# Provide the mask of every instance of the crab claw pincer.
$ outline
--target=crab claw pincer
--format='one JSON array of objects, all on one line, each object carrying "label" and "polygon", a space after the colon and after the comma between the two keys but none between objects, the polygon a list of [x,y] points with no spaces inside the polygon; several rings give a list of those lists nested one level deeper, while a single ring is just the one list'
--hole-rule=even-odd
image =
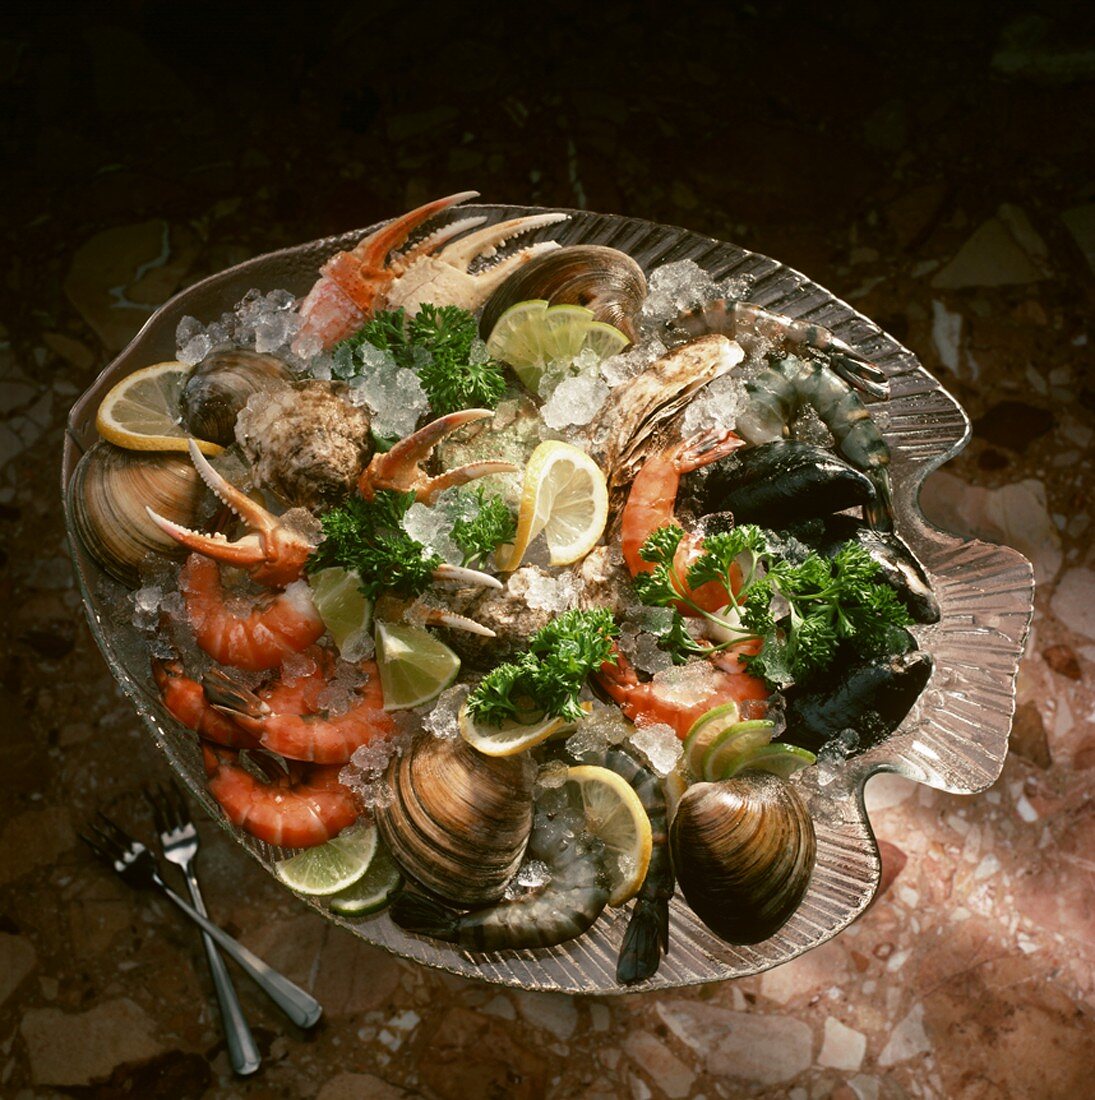
[{"label": "crab claw pincer", "polygon": [[315,547],[303,534],[287,525],[221,476],[200,452],[193,439],[189,444],[189,453],[195,468],[208,488],[250,528],[249,533],[232,542],[222,535],[197,532],[165,518],[148,508],[149,517],[167,534],[189,549],[219,562],[247,570],[255,581],[271,587],[283,587],[302,576],[304,564]]},{"label": "crab claw pincer", "polygon": [[442,491],[488,475],[515,472],[519,469],[515,464],[501,461],[485,461],[473,463],[430,477],[421,468],[441,440],[464,425],[494,416],[489,409],[467,409],[445,415],[431,422],[418,431],[396,443],[388,452],[375,454],[358,482],[359,491],[370,501],[378,490],[414,491],[419,502],[427,505],[433,503]]}]

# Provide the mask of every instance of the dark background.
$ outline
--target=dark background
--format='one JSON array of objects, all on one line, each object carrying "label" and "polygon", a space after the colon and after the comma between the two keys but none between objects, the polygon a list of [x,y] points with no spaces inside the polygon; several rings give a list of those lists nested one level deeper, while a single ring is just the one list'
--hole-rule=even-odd
[{"label": "dark background", "polygon": [[[1095,49],[1089,5],[977,0],[948,3],[595,4],[228,3],[133,0],[118,4],[6,4],[0,34],[0,234],[0,601],[8,628],[0,640],[0,923],[3,1047],[0,1087],[26,1096],[225,1096],[232,1087],[215,1018],[196,939],[155,900],[129,892],[91,861],[74,834],[100,806],[135,815],[139,785],[167,773],[93,647],[68,568],[56,486],[66,410],[160,302],[205,275],[269,250],[388,218],[435,196],[475,187],[487,202],[579,206],[684,226],[779,258],[851,302],[915,351],[972,414],[975,437],[951,469],[950,509],[967,531],[1024,542],[1025,514],[1011,533],[977,526],[974,493],[1036,479],[1063,533],[1038,595],[1037,640],[1024,667],[1015,742],[995,802],[927,793],[878,818],[890,890],[856,926],[788,974],[678,994],[693,1006],[790,1016],[812,1027],[814,1056],[829,1014],[868,1035],[863,1071],[886,1100],[932,1089],[951,1098],[1073,1097],[1085,1091],[1092,1062],[1089,771],[1094,765],[1091,643],[1055,617],[1054,580],[1089,564],[1090,426],[1095,397],[1087,335],[1092,306]],[[670,1050],[694,1091],[733,1096],[737,1080],[666,1033],[654,995],[554,1002],[495,991],[394,962],[309,915],[207,822],[203,863],[211,906],[231,930],[322,998],[329,1016],[313,1042],[294,1034],[252,989],[240,989],[268,1063],[247,1095],[398,1096],[573,1096],[666,1095]],[[996,841],[1009,892],[985,914],[969,899],[989,887],[955,856],[964,841],[944,823],[959,814]],[[852,1073],[819,1063],[776,1086],[740,1085],[742,1095],[782,1098],[793,1083],[835,1100],[853,1100]],[[882,1061],[893,1026],[918,1004],[935,1056]],[[419,1021],[396,1055],[375,1037],[388,1013],[413,1007]],[[1033,255],[1001,236],[1000,210],[1023,216],[1036,237]],[[988,224],[995,234],[958,279],[935,280]],[[962,320],[945,363],[932,327],[939,306]],[[1013,914],[1020,913],[1037,950],[1016,946]],[[1043,816],[1027,828],[1013,808],[1020,795]],[[911,953],[903,971],[887,966],[896,944]],[[335,1069],[353,1070],[362,1081],[335,1083]],[[969,904],[971,920],[950,924],[955,908]]]}]

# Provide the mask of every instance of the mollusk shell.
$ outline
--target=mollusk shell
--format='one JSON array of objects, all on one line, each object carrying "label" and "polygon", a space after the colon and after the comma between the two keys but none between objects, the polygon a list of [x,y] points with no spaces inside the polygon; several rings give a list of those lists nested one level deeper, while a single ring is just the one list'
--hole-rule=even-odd
[{"label": "mollusk shell", "polygon": [[731,780],[693,785],[681,797],[670,830],[670,847],[678,882],[689,905],[713,932],[727,942],[737,944],[759,943],[774,934],[793,914],[806,891],[816,857],[816,840],[813,825],[802,799],[791,785],[774,775],[749,771]]},{"label": "mollusk shell", "polygon": [[70,485],[73,517],[81,542],[94,559],[114,578],[130,586],[139,583],[139,565],[150,553],[179,558],[185,555],[185,549],[153,523],[146,511],[146,505],[164,517],[185,526],[196,526],[204,486],[188,455],[175,453],[130,451],[100,441],[81,458]]},{"label": "mollusk shell", "polygon": [[481,334],[487,339],[504,310],[517,303],[535,299],[545,299],[551,304],[575,304],[591,309],[596,319],[620,329],[632,342],[636,339],[635,321],[647,292],[645,276],[637,262],[624,252],[609,247],[596,245],[576,245],[555,249],[531,260],[508,277],[485,304],[480,327]]},{"label": "mollusk shell", "polygon": [[270,389],[292,380],[292,374],[282,361],[272,356],[240,349],[230,348],[211,352],[191,371],[179,399],[184,422],[189,432],[197,438],[228,446],[235,441],[234,431],[237,415],[254,393]]},{"label": "mollusk shell", "polygon": [[497,900],[521,863],[532,826],[535,767],[527,754],[501,758],[484,757],[460,738],[446,739],[421,735],[404,754],[391,762],[387,774],[394,796],[390,805],[377,809],[377,822],[381,835],[403,870],[445,901],[464,906],[486,905]]}]

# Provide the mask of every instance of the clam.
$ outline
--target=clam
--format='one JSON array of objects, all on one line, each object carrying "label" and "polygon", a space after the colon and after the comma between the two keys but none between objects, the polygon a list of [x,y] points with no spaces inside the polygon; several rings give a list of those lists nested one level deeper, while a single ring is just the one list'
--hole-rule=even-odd
[{"label": "clam", "polygon": [[532,827],[535,766],[527,754],[496,758],[483,756],[461,739],[443,739],[425,735],[419,737],[403,755],[392,760],[387,774],[394,793],[390,805],[377,809],[377,823],[382,836],[403,871],[444,900],[463,906],[485,905],[497,900],[521,863]]},{"label": "clam", "polygon": [[789,783],[772,774],[747,771],[734,779],[693,785],[681,796],[670,830],[670,848],[678,882],[690,907],[717,936],[732,944],[755,944],[773,935],[795,912],[808,886],[817,853],[813,823],[799,794]]},{"label": "clam", "polygon": [[295,382],[278,389],[252,395],[236,420],[235,437],[251,465],[255,483],[293,505],[312,509],[325,502],[341,500],[354,489],[371,456],[370,419],[365,410],[349,402],[349,388],[344,383],[312,380]]},{"label": "clam", "polygon": [[114,578],[130,586],[139,583],[139,566],[149,554],[180,558],[186,550],[154,524],[147,514],[146,507],[183,526],[194,526],[198,521],[199,505],[205,488],[187,454],[124,450],[106,442],[98,442],[80,459],[69,488],[73,518],[80,540],[93,558]]},{"label": "clam", "polygon": [[536,257],[510,275],[487,300],[480,324],[480,333],[487,339],[505,309],[519,302],[535,299],[545,299],[551,304],[573,304],[592,309],[596,319],[617,327],[633,342],[636,337],[635,321],[648,290],[642,268],[626,253],[609,247],[596,245],[575,245],[556,249]]},{"label": "clam", "polygon": [[180,405],[185,425],[194,437],[227,446],[234,442],[234,429],[238,414],[253,394],[280,386],[292,380],[292,374],[282,361],[272,356],[235,348],[212,351],[191,372],[181,394]]}]

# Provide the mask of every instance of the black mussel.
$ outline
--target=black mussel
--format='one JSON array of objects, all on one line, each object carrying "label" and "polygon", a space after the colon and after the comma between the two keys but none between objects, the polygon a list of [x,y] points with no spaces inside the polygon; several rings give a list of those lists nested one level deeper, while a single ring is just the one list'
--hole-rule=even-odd
[{"label": "black mussel", "polygon": [[788,439],[775,441],[739,451],[712,465],[697,489],[701,509],[704,513],[726,510],[732,512],[738,523],[758,523],[768,527],[780,527],[799,519],[827,515],[853,507],[872,504],[876,497],[874,486],[868,477],[827,450],[798,440]]},{"label": "black mussel", "polygon": [[580,305],[593,311],[596,319],[618,328],[633,342],[636,335],[635,322],[647,292],[647,284],[641,267],[627,254],[617,249],[598,245],[576,245],[554,249],[535,258],[513,272],[490,297],[485,305],[480,324],[480,333],[486,340],[504,311],[518,302],[538,299],[546,300],[553,305],[563,304]]},{"label": "black mussel", "polygon": [[790,533],[812,546],[825,557],[833,557],[845,542],[853,541],[863,547],[880,568],[882,580],[893,588],[916,622],[925,623],[939,622],[940,609],[926,572],[905,542],[894,532],[879,531],[847,515],[834,515],[808,525],[800,525],[791,529]]},{"label": "black mussel", "polygon": [[792,916],[805,894],[816,858],[816,839],[813,824],[802,798],[790,783],[772,774],[745,772],[731,780],[691,785],[680,799],[670,829],[669,838],[674,871],[689,906],[714,933],[731,944],[753,944],[769,938]]},{"label": "black mussel", "polygon": [[847,729],[855,730],[859,738],[858,747],[865,748],[878,742],[900,725],[929,680],[933,666],[932,658],[926,652],[914,650],[885,659],[876,659],[853,668],[834,680],[813,681],[804,687],[794,686],[786,691],[786,740],[814,752]]},{"label": "black mussel", "polygon": [[186,429],[197,438],[227,446],[235,441],[234,429],[238,415],[253,394],[288,384],[293,377],[287,366],[275,357],[242,349],[230,348],[211,352],[190,372],[180,397],[180,407]]}]

